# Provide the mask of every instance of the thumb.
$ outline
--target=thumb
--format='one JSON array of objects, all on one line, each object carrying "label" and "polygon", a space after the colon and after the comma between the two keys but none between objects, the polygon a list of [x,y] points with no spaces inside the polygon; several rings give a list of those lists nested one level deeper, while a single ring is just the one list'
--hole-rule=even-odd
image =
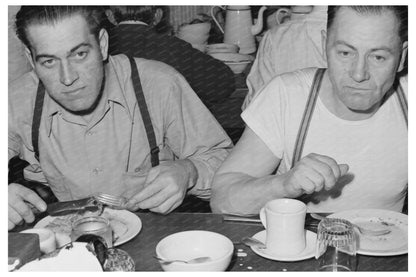
[{"label": "thumb", "polygon": [[160,166],[156,166],[158,167],[151,168],[147,176],[146,175],[146,179],[144,185],[145,186],[146,186],[151,183],[156,179],[159,174],[160,170]]},{"label": "thumb", "polygon": [[341,176],[345,175],[348,171],[349,170],[349,166],[346,164],[339,164],[340,172],[341,172],[340,175]]}]

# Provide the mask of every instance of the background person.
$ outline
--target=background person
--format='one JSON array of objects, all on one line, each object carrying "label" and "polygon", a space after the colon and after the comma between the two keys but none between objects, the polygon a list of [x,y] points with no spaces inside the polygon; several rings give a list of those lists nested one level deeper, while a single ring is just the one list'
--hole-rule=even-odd
[{"label": "background person", "polygon": [[221,103],[231,95],[235,90],[235,82],[234,75],[230,68],[222,62],[193,48],[189,43],[176,37],[160,33],[159,29],[165,29],[159,25],[166,26],[160,23],[165,17],[166,8],[161,8],[164,6],[110,6],[107,10],[107,14],[110,18],[114,18],[115,27],[109,29],[109,41],[110,39],[109,52],[111,55],[122,54],[160,61],[165,63],[173,67],[184,76],[192,88],[205,105],[210,109],[216,103]]},{"label": "background person", "polygon": [[291,6],[291,18],[284,23],[276,26],[266,32],[260,43],[255,60],[247,77],[247,82],[248,92],[244,100],[242,108],[244,110],[259,92],[261,88],[276,76],[285,73],[308,67],[326,67],[326,61],[324,52],[322,52],[322,32],[326,30],[327,14],[327,6],[318,6],[313,6],[312,12],[306,13],[306,9],[311,6]]}]

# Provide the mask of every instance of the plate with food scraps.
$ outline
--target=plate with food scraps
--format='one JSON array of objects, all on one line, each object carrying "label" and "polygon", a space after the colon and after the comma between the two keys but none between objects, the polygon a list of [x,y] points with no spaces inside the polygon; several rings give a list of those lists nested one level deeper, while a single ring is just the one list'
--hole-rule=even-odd
[{"label": "plate with food scraps", "polygon": [[376,256],[388,256],[399,255],[408,253],[408,215],[393,211],[380,209],[357,209],[355,210],[349,210],[335,213],[328,216],[330,218],[340,218],[345,219],[361,227],[372,230],[386,229],[390,231],[388,234],[378,236],[370,235],[364,235],[358,232],[358,247],[357,254]]},{"label": "plate with food scraps", "polygon": [[[110,209],[106,207],[101,216],[108,218],[113,231],[113,245],[118,246],[132,239],[140,232],[142,225],[140,218],[132,212],[125,210],[118,210]],[[55,232],[58,246],[63,245],[70,242],[70,236],[72,228],[72,223],[84,216],[76,213],[63,216],[48,216],[39,221],[33,228],[48,228]]]}]

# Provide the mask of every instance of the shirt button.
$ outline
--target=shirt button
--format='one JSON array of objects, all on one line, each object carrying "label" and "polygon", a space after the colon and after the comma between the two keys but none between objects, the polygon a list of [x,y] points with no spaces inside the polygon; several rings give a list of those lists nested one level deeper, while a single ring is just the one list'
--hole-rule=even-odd
[{"label": "shirt button", "polygon": [[95,135],[94,134],[94,132],[90,131],[86,134],[89,136]]},{"label": "shirt button", "polygon": [[97,167],[98,168],[93,169],[93,173],[96,175],[98,175],[102,170],[101,169]]},{"label": "shirt button", "polygon": [[136,169],[134,170],[136,173],[140,171],[140,167],[136,167],[138,168],[134,168]]}]

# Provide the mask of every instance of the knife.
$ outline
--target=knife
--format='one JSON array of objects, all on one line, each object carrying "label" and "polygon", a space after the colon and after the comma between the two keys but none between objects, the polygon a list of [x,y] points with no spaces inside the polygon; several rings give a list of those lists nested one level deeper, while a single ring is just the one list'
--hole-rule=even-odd
[{"label": "knife", "polygon": [[80,200],[65,201],[52,203],[47,206],[47,213],[51,216],[61,216],[70,214],[75,213],[83,213],[88,211],[93,212],[97,212],[102,210],[102,204],[96,201],[94,197],[87,197],[89,198],[78,199]]},{"label": "knife", "polygon": [[259,219],[258,215],[252,216],[242,216],[236,215],[227,214],[223,215],[223,221],[241,222],[257,223],[261,224],[260,217]]}]

